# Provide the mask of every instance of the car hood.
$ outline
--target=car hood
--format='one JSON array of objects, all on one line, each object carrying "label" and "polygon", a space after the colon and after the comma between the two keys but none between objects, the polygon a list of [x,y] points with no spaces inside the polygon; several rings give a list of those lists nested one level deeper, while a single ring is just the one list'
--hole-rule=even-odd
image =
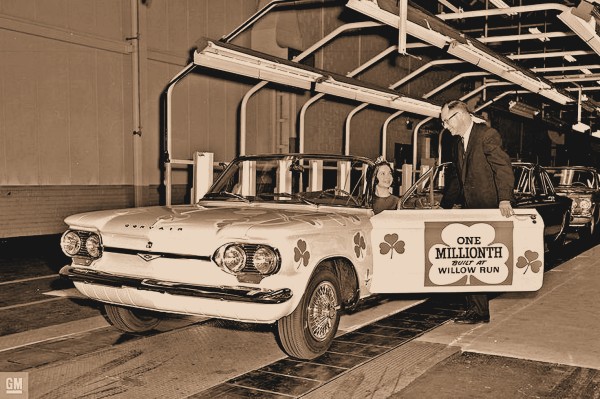
[{"label": "car hood", "polygon": [[186,253],[205,253],[230,239],[266,241],[282,236],[302,234],[312,230],[337,229],[360,222],[360,218],[351,212],[339,212],[319,209],[311,206],[273,206],[250,204],[240,205],[218,204],[204,206],[192,205],[167,207],[163,206],[92,212],[79,214],[68,217],[65,221],[70,227],[100,231],[104,247],[113,247],[139,249],[150,248],[154,251],[160,251]]},{"label": "car hood", "polygon": [[595,190],[591,188],[585,187],[555,187],[555,191],[560,194],[566,195],[571,194],[593,194]]}]

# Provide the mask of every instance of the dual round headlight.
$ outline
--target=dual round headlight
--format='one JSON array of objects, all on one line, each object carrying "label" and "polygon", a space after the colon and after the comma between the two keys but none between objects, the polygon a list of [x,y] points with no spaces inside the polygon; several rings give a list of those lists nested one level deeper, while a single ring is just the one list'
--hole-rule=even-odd
[{"label": "dual round headlight", "polygon": [[84,257],[99,258],[102,253],[102,245],[100,236],[96,233],[84,231],[77,231],[69,230],[62,235],[61,242],[61,248],[66,255],[71,257],[78,256]]},{"label": "dual round headlight", "polygon": [[61,247],[64,253],[68,256],[74,256],[78,254],[81,248],[82,240],[76,232],[72,231],[68,231],[63,234],[61,241]]},{"label": "dual round headlight", "polygon": [[592,205],[590,200],[586,198],[579,200],[579,207],[584,210],[587,210],[591,208],[591,204]]},{"label": "dual round headlight", "polygon": [[221,247],[215,254],[214,259],[215,263],[226,271],[233,274],[237,274],[241,272],[248,273],[258,272],[263,275],[268,275],[277,271],[280,264],[280,258],[278,253],[275,249],[264,245],[232,244],[228,244]]}]

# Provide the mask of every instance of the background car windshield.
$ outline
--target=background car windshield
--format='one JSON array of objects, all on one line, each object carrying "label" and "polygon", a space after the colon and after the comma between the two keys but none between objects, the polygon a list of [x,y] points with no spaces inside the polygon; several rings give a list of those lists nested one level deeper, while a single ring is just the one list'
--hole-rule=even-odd
[{"label": "background car windshield", "polygon": [[237,197],[253,201],[279,201],[305,203],[310,202],[320,204],[358,206],[363,203],[367,187],[366,182],[366,172],[369,164],[360,160],[338,159],[328,159],[294,156],[283,157],[261,157],[236,160],[230,164],[204,197],[209,199],[222,198],[228,200],[233,200]]},{"label": "background car windshield", "polygon": [[548,170],[551,177],[552,182],[555,187],[568,186],[576,186],[593,188],[594,178],[593,172],[586,170],[564,169],[556,169],[552,170]]}]

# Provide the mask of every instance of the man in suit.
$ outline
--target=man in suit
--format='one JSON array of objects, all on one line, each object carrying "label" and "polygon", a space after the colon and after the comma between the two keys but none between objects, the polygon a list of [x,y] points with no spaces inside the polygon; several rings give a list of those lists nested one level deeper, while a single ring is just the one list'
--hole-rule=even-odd
[{"label": "man in suit", "polygon": [[[455,173],[451,177],[446,187],[440,206],[449,209],[456,205],[471,209],[498,208],[503,216],[509,217],[514,214],[511,204],[513,197],[514,176],[509,156],[502,148],[502,141],[498,131],[486,125],[483,120],[473,116],[464,102],[455,100],[443,105],[440,116],[443,126],[453,135],[452,152]],[[455,319],[455,322],[468,324],[487,323],[490,319],[488,298],[486,293],[481,294],[470,294],[466,296],[467,308],[464,314]]]}]

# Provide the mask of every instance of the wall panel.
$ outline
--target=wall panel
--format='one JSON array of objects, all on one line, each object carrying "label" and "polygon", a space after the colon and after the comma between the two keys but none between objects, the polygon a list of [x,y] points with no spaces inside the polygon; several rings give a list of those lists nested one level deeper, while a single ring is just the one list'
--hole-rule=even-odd
[{"label": "wall panel", "polygon": [[5,73],[3,77],[5,95],[2,102],[4,110],[6,139],[7,180],[4,184],[37,184],[39,168],[39,144],[37,138],[36,104],[37,90],[35,81],[31,77],[35,75],[37,67],[30,60],[29,54],[25,53],[13,52],[10,57],[3,58],[5,65]]},{"label": "wall panel", "polygon": [[0,5],[0,13],[8,15],[25,19],[34,17],[36,13],[35,0],[1,0]]},{"label": "wall panel", "polygon": [[69,74],[70,80],[69,84],[70,114],[69,124],[71,164],[71,184],[79,185],[92,184],[99,184],[99,154],[98,135],[99,129],[97,117],[97,86],[96,55],[94,50],[82,48],[69,54]]},{"label": "wall panel", "polygon": [[77,31],[91,34],[96,32],[97,27],[96,8],[100,6],[98,2],[91,0],[69,0],[67,12],[68,18],[68,28]]},{"label": "wall panel", "polygon": [[39,69],[45,72],[38,75],[37,92],[36,130],[40,146],[39,159],[40,167],[38,184],[44,185],[51,184],[70,184],[70,180],[69,121],[70,106],[67,88],[69,83],[68,66],[68,59],[65,55],[69,46],[65,44],[58,44],[53,47],[55,51],[42,53],[38,58]]},{"label": "wall panel", "polygon": [[68,28],[68,0],[37,0],[35,3],[35,8],[36,12],[34,18],[39,22],[48,25],[55,26],[61,28]]},{"label": "wall panel", "polygon": [[[5,107],[0,105],[0,185],[8,180],[7,177],[7,133],[5,113]],[[6,92],[4,83],[5,71],[6,67],[4,62],[0,62],[0,98],[6,98],[5,93]],[[0,35],[0,58],[7,58],[7,53],[1,50],[3,48],[3,41],[1,33]]]},{"label": "wall panel", "polygon": [[[123,70],[122,55],[108,52],[98,52],[97,57],[97,103],[97,125],[99,164],[99,179],[98,184],[105,185],[121,184],[125,176],[131,174],[131,170],[125,170],[124,161],[124,140],[131,140],[131,133],[124,130],[125,119],[124,110],[124,91],[122,78]],[[130,117],[127,117],[127,125],[131,126]]]}]

